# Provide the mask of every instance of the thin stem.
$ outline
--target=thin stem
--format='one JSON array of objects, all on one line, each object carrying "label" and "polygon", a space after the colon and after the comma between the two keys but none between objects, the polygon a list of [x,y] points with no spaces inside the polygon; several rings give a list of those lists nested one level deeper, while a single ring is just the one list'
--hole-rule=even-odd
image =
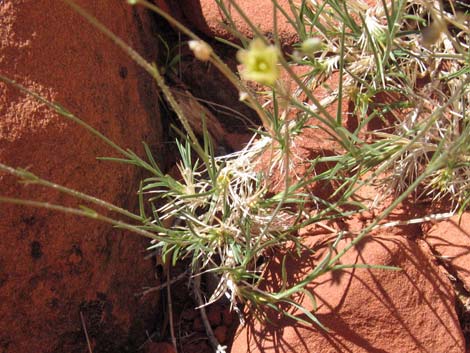
[{"label": "thin stem", "polygon": [[32,173],[25,170],[15,169],[4,164],[0,163],[0,169],[22,179],[26,183],[36,184],[45,186],[54,189],[82,200],[90,202],[107,209],[121,214],[137,221],[142,221],[142,218],[138,215],[100,199],[83,193],[60,185],[46,180],[39,177]]},{"label": "thin stem", "polygon": [[129,230],[139,235],[149,238],[153,240],[162,240],[162,238],[151,232],[146,231],[136,226],[113,219],[102,215],[95,211],[96,210],[81,208],[83,209],[72,208],[66,207],[59,205],[44,202],[29,200],[7,197],[0,196],[0,202],[32,207],[43,208],[61,212],[73,215],[77,215],[101,221],[123,229]]},{"label": "thin stem", "polygon": [[174,328],[173,307],[172,303],[171,284],[171,268],[169,265],[167,268],[167,279],[166,283],[168,307],[169,316],[169,320],[170,330],[172,342],[175,352],[176,353],[177,353],[177,345],[175,332]]}]

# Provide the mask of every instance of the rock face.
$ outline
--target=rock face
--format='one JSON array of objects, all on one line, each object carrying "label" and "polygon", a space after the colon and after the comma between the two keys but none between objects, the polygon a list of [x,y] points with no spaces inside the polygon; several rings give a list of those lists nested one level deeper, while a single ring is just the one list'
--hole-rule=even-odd
[{"label": "rock face", "polygon": [[[231,31],[227,30],[226,22],[228,25],[227,16],[220,9],[215,1],[209,0],[180,0],[180,5],[181,11],[188,22],[198,30],[212,37],[219,37],[234,41],[237,37]],[[237,3],[242,10],[259,30],[264,35],[268,37],[272,37],[274,32],[273,11],[273,2],[270,0],[260,0],[256,1],[248,0],[238,0]],[[277,15],[277,23],[278,35],[282,44],[288,48],[299,40],[297,35],[290,22],[280,11],[276,11]],[[245,22],[240,14],[228,0],[221,1],[225,6],[238,31],[243,35],[250,38],[254,36],[253,32],[250,26]],[[290,8],[288,0],[277,0],[279,5],[292,20],[294,17]]]},{"label": "rock face", "polygon": [[[262,324],[249,320],[250,324],[240,329],[232,347],[232,353],[277,352],[314,352],[318,353],[349,352],[390,352],[465,352],[465,344],[455,311],[453,291],[448,280],[432,261],[430,256],[415,242],[404,237],[385,234],[364,239],[360,246],[347,253],[340,261],[344,264],[381,264],[401,267],[402,271],[358,269],[326,274],[316,280],[309,288],[315,293],[318,304],[317,317],[331,332],[326,333],[314,325],[310,326],[299,324],[290,319],[282,318],[274,314],[269,315],[274,324]],[[319,251],[318,256],[306,256],[297,261],[291,261],[286,267],[291,281],[306,274],[308,270],[324,256],[324,252]],[[269,280],[269,286],[281,286],[281,272],[278,262],[270,266],[272,276]],[[303,305],[312,309],[309,298],[301,298]]]},{"label": "rock face", "polygon": [[[130,338],[135,331],[144,336],[143,323],[145,318],[152,316],[152,301],[140,303],[134,295],[144,285],[149,284],[153,275],[151,263],[142,259],[147,240],[98,222],[44,210],[0,204],[0,317],[0,351],[13,353],[32,352],[81,352],[86,351],[85,326],[94,352],[128,352],[134,343]],[[43,96],[59,103],[120,145],[143,155],[142,140],[155,147],[161,133],[155,88],[151,80],[117,47],[61,1],[2,0],[0,4],[0,73],[13,79]],[[138,182],[138,172],[130,166],[96,160],[97,156],[119,156],[116,152],[77,125],[54,113],[30,97],[0,82],[0,162],[16,167],[26,168],[44,178],[98,197],[126,208],[135,208],[134,195]],[[85,0],[78,2],[125,41],[142,53],[150,59],[156,54],[156,42],[150,42],[151,27],[146,15],[122,2]],[[19,184],[9,175],[0,175],[0,195],[38,200],[75,207],[79,205],[76,201],[53,190]]]},{"label": "rock face", "polygon": [[429,231],[425,232],[426,239],[437,253],[448,258],[447,262],[455,274],[462,282],[466,290],[470,292],[470,212],[464,212],[460,220],[457,215],[446,221],[440,222],[431,227]]}]

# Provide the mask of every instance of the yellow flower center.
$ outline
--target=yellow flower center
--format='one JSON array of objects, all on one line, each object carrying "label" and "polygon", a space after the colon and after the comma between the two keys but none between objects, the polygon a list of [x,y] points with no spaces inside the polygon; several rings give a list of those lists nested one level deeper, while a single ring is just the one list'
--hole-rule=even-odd
[{"label": "yellow flower center", "polygon": [[256,65],[256,70],[260,71],[265,72],[267,71],[269,67],[267,63],[263,60],[258,60],[257,64]]},{"label": "yellow flower center", "polygon": [[277,68],[279,52],[277,47],[270,45],[266,45],[262,39],[256,37],[250,44],[248,49],[239,51],[237,54],[237,58],[244,67],[241,73],[242,77],[247,80],[250,80],[269,85],[273,85],[279,76],[279,69]]}]

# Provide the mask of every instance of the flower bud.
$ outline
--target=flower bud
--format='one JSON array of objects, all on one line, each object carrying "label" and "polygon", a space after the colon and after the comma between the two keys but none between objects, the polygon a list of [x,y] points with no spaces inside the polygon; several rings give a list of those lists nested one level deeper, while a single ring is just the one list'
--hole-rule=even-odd
[{"label": "flower bud", "polygon": [[188,43],[189,48],[193,51],[194,56],[199,60],[203,61],[207,61],[209,60],[212,53],[212,49],[206,42],[199,40],[190,40]]},{"label": "flower bud", "polygon": [[300,48],[302,53],[307,54],[311,54],[321,49],[322,44],[322,40],[318,37],[312,37],[307,39],[302,43]]},{"label": "flower bud", "polygon": [[239,92],[239,101],[243,102],[247,100],[248,98],[248,93],[246,92]]}]

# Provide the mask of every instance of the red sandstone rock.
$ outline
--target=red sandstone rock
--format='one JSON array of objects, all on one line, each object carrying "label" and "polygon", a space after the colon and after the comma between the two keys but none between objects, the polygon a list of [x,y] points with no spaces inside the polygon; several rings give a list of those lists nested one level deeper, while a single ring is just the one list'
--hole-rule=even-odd
[{"label": "red sandstone rock", "polygon": [[452,269],[461,281],[466,289],[470,291],[470,212],[465,212],[460,220],[457,215],[446,221],[440,222],[435,225],[425,234],[427,242],[431,245],[438,254],[448,258],[444,261],[449,264]]},{"label": "red sandstone rock", "polygon": [[[311,286],[318,302],[317,318],[331,330],[328,334],[314,325],[308,326],[300,324],[291,319],[279,317],[275,312],[269,315],[272,324],[262,324],[248,319],[248,326],[240,328],[232,347],[232,353],[277,352],[313,352],[317,353],[350,352],[397,352],[465,352],[465,344],[454,307],[454,294],[448,280],[433,263],[430,257],[418,244],[403,237],[383,235],[365,238],[355,250],[346,253],[341,262],[345,264],[360,263],[392,265],[401,267],[404,271],[373,270],[363,269],[349,270],[326,274],[314,282]],[[313,264],[317,264],[324,254],[322,250],[323,255],[305,256],[298,261],[288,261],[287,268],[290,283],[304,275]],[[279,262],[270,266],[269,286],[279,289],[282,282]],[[303,305],[312,308],[308,298],[302,298]],[[344,246],[344,240],[340,247]]]},{"label": "red sandstone rock", "polygon": [[[211,0],[180,0],[180,7],[188,22],[197,29],[212,37],[219,37],[231,40],[236,40],[236,37],[226,27],[224,23],[227,20],[224,14],[219,8],[215,1]],[[273,2],[270,0],[237,0],[237,3],[246,14],[257,28],[267,37],[272,37],[274,32],[273,19]],[[290,46],[299,40],[295,30],[283,14],[278,9],[277,14],[277,25],[279,37],[283,46]],[[230,13],[238,31],[243,35],[250,38],[253,38],[253,32],[249,26],[228,0],[224,0],[223,2]],[[288,0],[278,0],[279,4],[292,19],[293,17]]]},{"label": "red sandstone rock", "polygon": [[[153,284],[151,263],[143,260],[142,254],[148,241],[101,223],[44,210],[0,204],[0,317],[0,351],[13,353],[84,352],[86,345],[80,315],[81,311],[95,353],[105,351],[123,351],[132,329],[144,337],[143,319],[152,317],[153,300],[141,303],[134,295],[144,285]],[[143,156],[141,140],[154,144],[160,135],[159,119],[153,83],[122,51],[62,2],[53,0],[29,1],[2,0],[0,4],[0,72],[40,94],[61,104],[123,147],[132,149]],[[136,169],[125,165],[97,160],[96,156],[118,156],[116,152],[77,125],[54,113],[35,100],[0,82],[0,163],[26,168],[42,177],[128,208],[136,206],[128,197],[134,195],[138,182]],[[82,0],[78,2],[118,35],[141,52],[144,47],[155,54],[155,42],[149,41],[150,27],[146,15],[122,2]],[[10,176],[0,175],[0,195],[46,201],[76,207],[80,203],[53,190],[19,184]]]}]

